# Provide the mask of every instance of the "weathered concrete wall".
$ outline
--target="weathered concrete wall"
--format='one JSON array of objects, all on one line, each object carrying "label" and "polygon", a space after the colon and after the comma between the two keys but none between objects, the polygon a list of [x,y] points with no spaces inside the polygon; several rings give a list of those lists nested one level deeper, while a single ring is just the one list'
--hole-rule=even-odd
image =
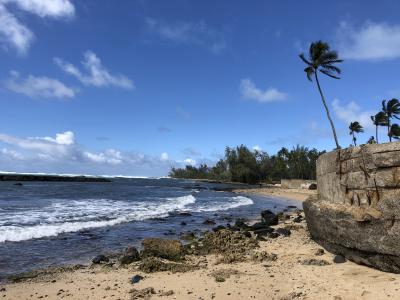
[{"label": "weathered concrete wall", "polygon": [[293,189],[299,189],[304,188],[304,189],[308,188],[310,184],[314,183],[316,182],[311,180],[295,179],[282,179],[281,182],[281,186],[282,188]]},{"label": "weathered concrete wall", "polygon": [[400,142],[394,143],[366,145],[332,152],[322,155],[317,162],[317,175],[318,197],[308,200],[303,204],[310,232],[314,239],[332,250],[340,253],[355,261],[385,270],[400,273]]}]

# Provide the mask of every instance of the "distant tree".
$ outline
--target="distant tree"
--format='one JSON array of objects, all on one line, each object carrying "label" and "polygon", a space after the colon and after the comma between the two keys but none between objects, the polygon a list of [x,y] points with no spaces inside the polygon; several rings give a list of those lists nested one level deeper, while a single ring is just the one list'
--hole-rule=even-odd
[{"label": "distant tree", "polygon": [[391,118],[395,118],[400,120],[400,103],[398,99],[393,98],[387,102],[384,99],[382,102],[382,110],[385,115],[387,118],[387,125],[389,140],[391,143],[393,135],[389,134],[391,133]]},{"label": "distant tree", "polygon": [[387,121],[387,116],[385,112],[381,111],[382,112],[378,112],[376,115],[372,116],[371,115],[371,119],[376,128],[375,127],[376,131],[375,136],[376,143],[378,143],[378,127],[381,126],[387,126],[388,120]]},{"label": "distant tree", "polygon": [[355,121],[356,122],[351,122],[349,126],[349,130],[350,130],[349,134],[352,135],[352,139],[353,139],[354,146],[357,146],[356,141],[355,133],[359,133],[364,132],[363,128],[359,122]]},{"label": "distant tree", "polygon": [[389,137],[392,138],[399,140],[400,138],[400,126],[397,124],[393,124],[391,127],[389,134]]},{"label": "distant tree", "polygon": [[340,148],[334,124],[330,115],[329,109],[327,104],[318,79],[318,71],[332,78],[339,79],[341,78],[337,75],[342,71],[337,67],[335,65],[336,63],[340,63],[344,60],[338,59],[338,55],[336,51],[331,51],[329,46],[326,42],[318,41],[310,44],[308,58],[305,58],[305,56],[302,52],[299,56],[301,59],[307,66],[304,70],[306,73],[307,77],[311,82],[314,75],[319,92],[321,96],[322,101],[325,108],[328,119],[330,123],[335,141],[336,147],[337,149],[341,149]]}]

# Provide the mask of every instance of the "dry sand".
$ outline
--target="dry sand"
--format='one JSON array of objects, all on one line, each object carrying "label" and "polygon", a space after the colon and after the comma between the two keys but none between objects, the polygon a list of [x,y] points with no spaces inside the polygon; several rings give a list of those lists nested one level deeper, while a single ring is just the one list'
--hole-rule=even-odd
[{"label": "dry sand", "polygon": [[[290,237],[280,237],[261,242],[259,251],[265,251],[277,254],[277,260],[258,262],[249,261],[240,263],[224,264],[215,264],[216,256],[210,255],[198,258],[204,268],[186,273],[176,273],[162,272],[147,274],[138,271],[134,265],[124,268],[116,268],[101,266],[89,267],[71,272],[56,274],[42,278],[38,278],[28,281],[0,286],[0,299],[133,299],[130,292],[133,288],[138,289],[153,287],[156,293],[152,295],[150,299],[281,299],[330,299],[334,300],[373,299],[400,299],[400,275],[396,274],[385,273],[349,262],[338,264],[333,263],[333,254],[326,252],[320,256],[315,255],[320,246],[310,239],[304,220],[299,224],[288,220],[278,226],[292,226],[292,233]],[[215,271],[222,271],[232,275],[223,282],[216,282],[216,278],[210,275]],[[330,264],[322,266],[301,264],[308,259],[322,260]],[[130,277],[139,274],[145,278],[136,284],[130,283]]]},{"label": "dry sand", "polygon": [[275,197],[282,198],[299,201],[303,202],[304,201],[311,195],[316,195],[318,191],[314,190],[302,189],[285,189],[278,187],[269,187],[267,188],[242,189],[235,189],[234,192],[248,194],[256,194],[271,197]]}]

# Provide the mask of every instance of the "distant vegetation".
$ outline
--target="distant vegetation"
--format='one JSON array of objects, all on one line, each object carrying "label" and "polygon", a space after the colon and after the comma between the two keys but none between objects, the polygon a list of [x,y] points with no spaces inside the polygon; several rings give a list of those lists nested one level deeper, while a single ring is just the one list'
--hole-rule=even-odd
[{"label": "distant vegetation", "polygon": [[279,181],[282,179],[316,179],[316,159],[324,152],[320,152],[316,149],[309,149],[302,146],[298,146],[290,150],[283,148],[274,155],[269,156],[266,152],[254,150],[249,150],[246,146],[242,145],[235,148],[226,147],[225,152],[225,157],[217,162],[215,166],[210,167],[205,164],[196,167],[188,165],[184,168],[172,168],[168,176],[175,178],[200,179],[206,179],[247,183],[253,184],[261,182],[268,182]]}]

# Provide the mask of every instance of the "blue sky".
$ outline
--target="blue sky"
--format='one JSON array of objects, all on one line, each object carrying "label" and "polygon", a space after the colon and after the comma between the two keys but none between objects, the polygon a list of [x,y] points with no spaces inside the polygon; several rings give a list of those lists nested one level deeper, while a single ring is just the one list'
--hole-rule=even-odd
[{"label": "blue sky", "polygon": [[342,147],[351,143],[347,128],[350,121],[359,120],[367,129],[359,139],[364,142],[374,132],[368,117],[379,109],[381,100],[400,96],[400,23],[398,17],[400,2],[393,1],[336,1],[328,7],[317,1],[170,1],[121,0],[117,1],[95,0],[0,0],[0,97],[2,105],[0,112],[0,171],[137,175],[142,176],[165,176],[170,167],[216,161],[223,154],[225,146],[243,144],[273,153],[283,146],[291,148],[297,144],[329,150],[335,147],[315,84],[307,80],[298,53],[306,52],[310,42],[320,39],[328,42],[346,60],[342,65],[342,80],[323,78],[321,82],[336,124]]}]

